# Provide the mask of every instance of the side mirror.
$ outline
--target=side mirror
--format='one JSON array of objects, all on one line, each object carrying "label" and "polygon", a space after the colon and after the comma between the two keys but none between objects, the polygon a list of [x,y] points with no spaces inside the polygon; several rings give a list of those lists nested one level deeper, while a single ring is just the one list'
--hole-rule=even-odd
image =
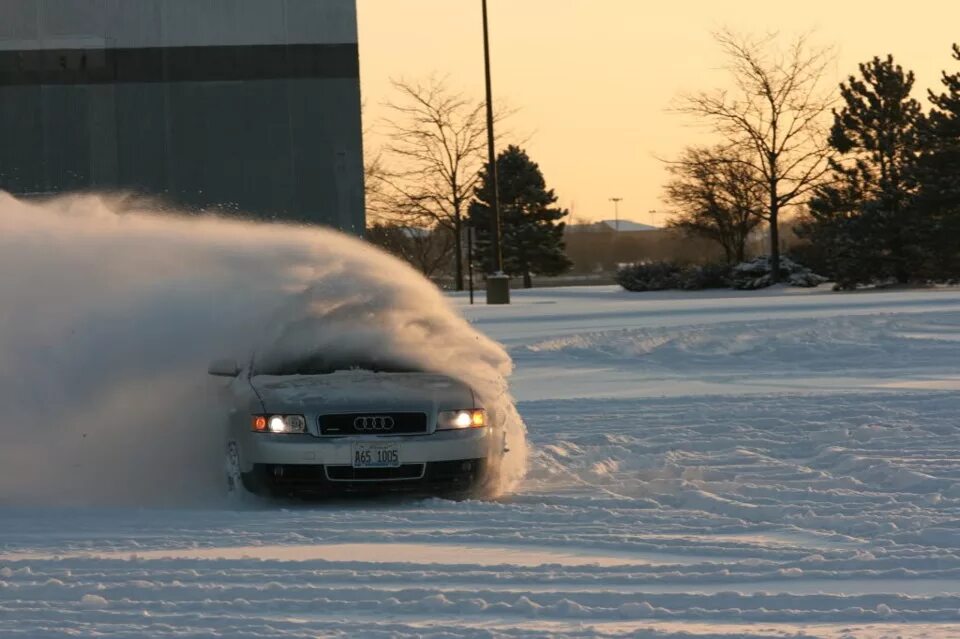
[{"label": "side mirror", "polygon": [[229,377],[235,377],[240,373],[240,369],[235,359],[219,359],[211,362],[208,368],[208,374],[216,376]]}]

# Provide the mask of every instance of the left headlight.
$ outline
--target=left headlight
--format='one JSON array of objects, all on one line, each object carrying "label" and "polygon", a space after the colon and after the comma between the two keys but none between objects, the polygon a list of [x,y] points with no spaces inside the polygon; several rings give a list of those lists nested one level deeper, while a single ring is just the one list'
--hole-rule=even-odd
[{"label": "left headlight", "polygon": [[306,421],[304,415],[255,415],[252,419],[252,430],[258,432],[281,433],[306,433]]},{"label": "left headlight", "polygon": [[487,417],[485,409],[461,409],[463,410],[445,411],[438,412],[437,430],[450,430],[485,427],[487,424]]}]

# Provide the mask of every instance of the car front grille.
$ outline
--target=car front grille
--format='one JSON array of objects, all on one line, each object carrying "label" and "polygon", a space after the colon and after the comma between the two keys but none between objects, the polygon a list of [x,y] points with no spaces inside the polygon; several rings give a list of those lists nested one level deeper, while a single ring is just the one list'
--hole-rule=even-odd
[{"label": "car front grille", "polygon": [[324,467],[329,481],[382,481],[413,480],[420,479],[424,474],[425,464],[420,463],[404,464],[394,468],[354,468],[350,466],[344,466],[328,465]]},{"label": "car front grille", "polygon": [[318,416],[319,433],[323,436],[365,435],[411,435],[427,433],[428,422],[426,413],[418,412],[368,412],[361,413],[327,414]]}]

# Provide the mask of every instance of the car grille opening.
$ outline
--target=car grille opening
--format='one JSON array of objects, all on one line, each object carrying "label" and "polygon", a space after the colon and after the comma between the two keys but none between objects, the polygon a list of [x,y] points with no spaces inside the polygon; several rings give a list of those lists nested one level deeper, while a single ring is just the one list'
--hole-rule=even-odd
[{"label": "car grille opening", "polygon": [[426,413],[418,412],[367,412],[361,413],[327,414],[318,416],[319,433],[324,436],[365,435],[393,435],[400,434],[404,435],[423,434],[427,433],[428,422]]},{"label": "car grille opening", "polygon": [[419,479],[423,476],[425,464],[421,463],[414,464],[403,464],[394,468],[354,468],[350,466],[343,466],[329,465],[325,466],[327,477],[330,481],[356,481],[411,480]]},{"label": "car grille opening", "polygon": [[482,479],[486,466],[486,459],[463,459],[436,462],[404,464],[396,468],[355,469],[348,465],[254,464],[252,471],[243,474],[243,481],[248,490],[278,496],[319,496],[350,493],[420,492],[426,494],[433,494],[468,489]]}]

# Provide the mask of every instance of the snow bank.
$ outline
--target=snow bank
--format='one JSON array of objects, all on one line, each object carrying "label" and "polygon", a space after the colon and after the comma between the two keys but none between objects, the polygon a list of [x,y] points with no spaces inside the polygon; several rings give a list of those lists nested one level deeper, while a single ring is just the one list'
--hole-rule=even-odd
[{"label": "snow bank", "polygon": [[117,197],[73,196],[38,204],[21,202],[0,191],[0,402],[5,406],[0,453],[0,503],[153,504],[208,503],[221,497],[222,420],[213,408],[220,382],[205,375],[209,360],[225,355],[245,359],[253,349],[269,350],[281,342],[288,353],[316,349],[353,355],[366,353],[456,377],[472,385],[507,427],[512,453],[500,487],[505,490],[523,474],[525,463],[524,429],[504,381],[513,365],[502,347],[472,329],[434,286],[405,264],[355,239],[327,230],[155,212],[147,203]]}]

